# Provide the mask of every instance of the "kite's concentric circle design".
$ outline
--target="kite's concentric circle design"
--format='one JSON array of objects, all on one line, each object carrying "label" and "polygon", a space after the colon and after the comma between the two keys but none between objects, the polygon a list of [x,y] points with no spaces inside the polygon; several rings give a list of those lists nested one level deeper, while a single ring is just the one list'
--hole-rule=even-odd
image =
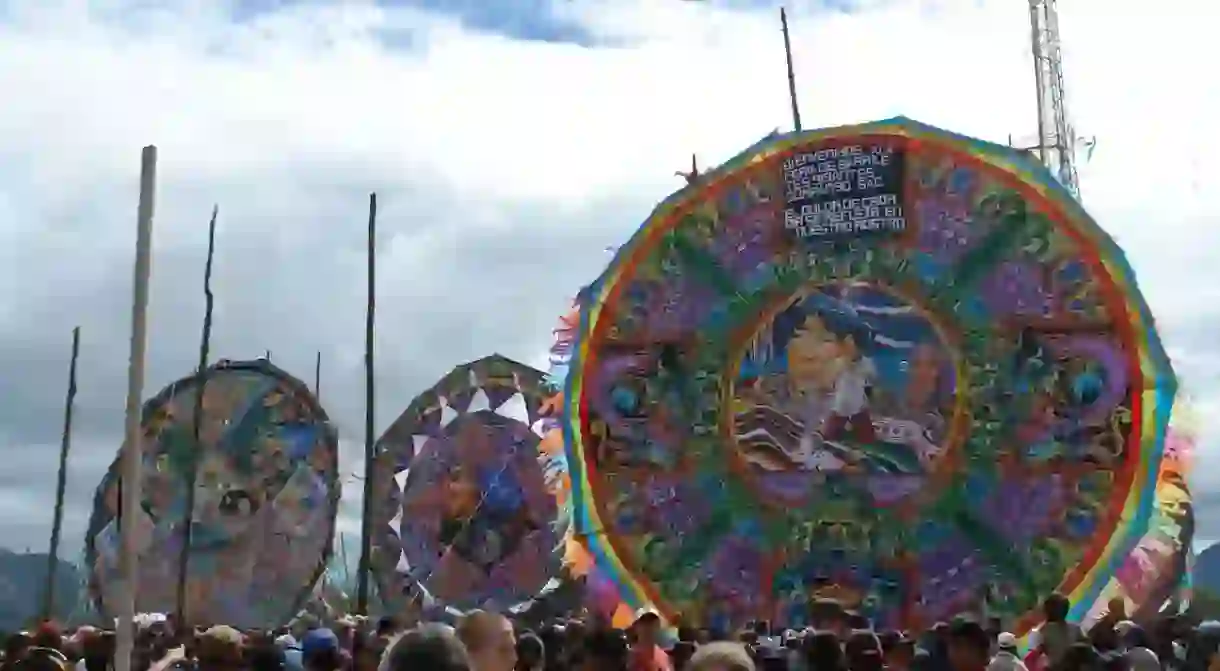
[{"label": "kite's concentric circle design", "polygon": [[545,432],[543,417],[549,395],[543,387],[543,373],[497,355],[458,367],[414,401],[378,442],[374,476],[379,501],[374,507],[373,561],[383,600],[393,606],[415,598],[458,612],[477,607],[520,608],[552,586],[561,564],[565,531],[546,474],[547,458],[540,446]]},{"label": "kite's concentric circle design", "polygon": [[[131,523],[139,525],[139,612],[175,612],[188,476],[195,458],[197,484],[185,615],[193,622],[224,622],[243,627],[267,628],[282,625],[298,611],[324,570],[331,548],[339,494],[337,475],[337,437],[316,398],[303,383],[266,361],[223,362],[168,386],[146,404],[143,413],[143,504]],[[85,544],[91,594],[100,611],[111,615],[112,590],[117,585],[119,472],[117,459],[98,488]],[[195,402],[203,387],[203,412],[198,445],[194,439]]]},{"label": "kite's concentric circle design", "polygon": [[1072,597],[1076,618],[1085,615],[1149,527],[1175,378],[1122,252],[1038,163],[1016,150],[971,140],[901,118],[877,123],[768,138],[662,203],[588,292],[564,397],[576,532],[631,606],[654,605],[668,617],[714,624],[760,618],[793,625],[804,624],[809,600],[822,594],[849,602],[886,626],[917,628],[980,606],[1027,631],[1044,596],[1057,589]]}]

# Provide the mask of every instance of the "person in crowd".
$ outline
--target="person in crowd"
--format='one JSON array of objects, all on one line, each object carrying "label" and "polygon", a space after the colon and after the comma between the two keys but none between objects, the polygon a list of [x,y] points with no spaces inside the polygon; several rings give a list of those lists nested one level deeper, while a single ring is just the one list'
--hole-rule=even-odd
[{"label": "person in crowd", "polygon": [[339,671],[344,668],[344,659],[339,637],[333,630],[325,628],[309,630],[301,640],[302,663],[306,671]]},{"label": "person in crowd", "polygon": [[279,635],[275,640],[276,645],[283,651],[285,663],[285,669],[288,671],[305,671],[304,668],[301,648],[299,644],[292,634],[286,632]]},{"label": "person in crowd", "polygon": [[805,670],[810,671],[843,671],[845,667],[843,652],[838,636],[832,631],[817,631],[805,637],[802,647]]},{"label": "person in crowd", "polygon": [[1111,628],[1117,638],[1121,633],[1121,643],[1122,653],[1132,671],[1160,671],[1162,667],[1157,655],[1153,652],[1150,638],[1143,628],[1130,621],[1122,621],[1119,626]]},{"label": "person in crowd", "polygon": [[885,668],[891,671],[910,671],[915,651],[914,641],[903,632],[887,631],[880,636],[881,647]]},{"label": "person in crowd", "polygon": [[198,636],[197,654],[197,664],[199,671],[237,671],[242,670],[244,637],[240,631],[225,625],[216,625],[206,630]]},{"label": "person in crowd", "polygon": [[628,667],[629,654],[625,638],[621,632],[605,627],[599,627],[585,634],[580,644],[580,652],[572,658],[580,661],[569,667],[570,671],[625,671]]},{"label": "person in crowd", "polygon": [[1018,639],[1013,633],[1003,632],[996,637],[996,651],[987,667],[987,671],[1027,671],[1026,666],[1018,655]]},{"label": "person in crowd", "polygon": [[884,664],[881,652],[881,646],[877,636],[869,629],[856,629],[850,633],[844,647],[847,669],[851,671],[882,671]]},{"label": "person in crowd", "polygon": [[1056,667],[1070,647],[1086,639],[1079,625],[1066,621],[1071,607],[1070,601],[1061,594],[1052,594],[1043,602],[1043,614],[1046,621],[1032,634],[1031,645],[1037,655],[1043,657],[1041,665],[1050,668]]},{"label": "person in crowd", "polygon": [[546,649],[542,640],[532,632],[525,632],[516,640],[516,671],[545,671]]},{"label": "person in crowd", "polygon": [[631,648],[628,667],[630,671],[671,671],[672,667],[668,654],[660,647],[661,619],[655,611],[643,609],[637,613],[630,632],[634,638]]},{"label": "person in crowd", "polygon": [[691,659],[688,667],[689,671],[755,671],[755,665],[748,652],[742,644],[723,642],[716,642],[700,646]]},{"label": "person in crowd", "polygon": [[502,615],[486,611],[476,610],[463,617],[457,626],[457,635],[466,647],[473,671],[513,671],[516,664],[516,650],[514,630],[511,622]]},{"label": "person in crowd", "polygon": [[401,635],[391,643],[381,661],[378,671],[472,671],[472,665],[466,648],[450,628],[439,624],[424,624]]},{"label": "person in crowd", "polygon": [[960,619],[950,625],[946,638],[949,667],[952,671],[985,671],[989,665],[991,642],[986,630],[977,622],[971,619]]},{"label": "person in crowd", "polygon": [[1114,597],[1107,602],[1107,608],[1103,615],[1093,624],[1088,633],[1088,638],[1091,644],[1099,651],[1109,651],[1118,650],[1121,645],[1121,635],[1115,630],[1118,624],[1127,620],[1126,603],[1122,597]]},{"label": "person in crowd", "polygon": [[269,635],[259,635],[252,640],[246,651],[245,658],[245,666],[248,671],[285,671],[286,667],[284,652]]},{"label": "person in crowd", "polygon": [[1079,640],[1072,644],[1063,652],[1058,661],[1051,666],[1051,671],[1100,671],[1103,664],[1103,658],[1091,644],[1083,640]]}]

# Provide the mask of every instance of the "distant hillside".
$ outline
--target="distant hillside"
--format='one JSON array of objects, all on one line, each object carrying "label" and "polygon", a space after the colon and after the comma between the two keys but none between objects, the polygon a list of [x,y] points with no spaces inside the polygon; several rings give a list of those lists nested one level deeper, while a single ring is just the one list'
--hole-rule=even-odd
[{"label": "distant hillside", "polygon": [[1220,594],[1220,543],[1207,547],[1196,555],[1193,577],[1194,586],[1214,594]]},{"label": "distant hillside", "polygon": [[[0,548],[0,631],[15,631],[27,626],[39,616],[43,598],[48,556],[44,553],[17,554]],[[76,567],[61,560],[56,570],[56,619],[67,620],[75,611],[81,597],[81,577]]]}]

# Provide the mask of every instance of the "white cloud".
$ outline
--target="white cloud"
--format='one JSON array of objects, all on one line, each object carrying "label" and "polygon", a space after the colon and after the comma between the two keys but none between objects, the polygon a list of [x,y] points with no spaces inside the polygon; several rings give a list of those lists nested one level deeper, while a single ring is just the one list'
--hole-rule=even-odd
[{"label": "white cloud", "polygon": [[[383,191],[379,364],[389,367],[393,396],[379,403],[382,428],[432,376],[504,343],[505,354],[534,362],[549,340],[551,323],[577,288],[597,274],[605,246],[625,239],[656,201],[680,184],[673,174],[696,152],[704,164],[719,162],[776,127],[791,127],[777,14],[656,0],[557,2],[557,10],[612,46],[530,43],[470,31],[441,16],[365,4],[286,5],[239,24],[223,2],[193,2],[134,13],[124,2],[14,2],[0,25],[0,273],[7,287],[32,287],[0,300],[0,326],[11,334],[30,321],[65,333],[81,316],[58,306],[67,294],[96,291],[116,266],[128,277],[139,147],[155,142],[162,153],[158,250],[199,252],[206,209],[215,200],[223,206],[217,338],[246,352],[308,350],[324,347],[335,372],[325,395],[347,438],[361,443],[357,386],[363,311],[363,193]],[[1099,136],[1096,156],[1081,172],[1086,203],[1127,248],[1145,289],[1182,359],[1216,356],[1196,325],[1212,316],[1220,264],[1207,262],[1220,242],[1210,181],[1220,174],[1220,147],[1208,121],[1220,117],[1220,93],[1201,66],[1212,44],[1198,0],[1165,0],[1152,11],[1137,3],[1080,0],[1061,6],[1070,99],[1081,134]],[[804,126],[832,125],[901,114],[986,139],[1027,138],[1034,133],[1032,74],[1025,4],[1000,0],[874,0],[857,14],[816,12],[812,2],[789,3]],[[154,295],[154,349],[178,364],[153,371],[149,389],[190,369],[193,341],[165,339],[174,303],[194,316],[197,295]],[[112,324],[86,323],[86,341],[101,333],[115,347],[96,354],[114,375],[125,359],[126,315],[97,313]],[[164,261],[153,270],[193,293],[198,270]],[[511,263],[512,278],[452,289],[461,278],[491,275],[495,263]],[[94,394],[113,416],[122,408],[118,383]],[[1220,403],[1220,389],[1211,378],[1194,390],[1202,405]],[[235,322],[240,314],[287,322],[296,326],[267,336],[273,324]],[[236,268],[241,248],[262,250],[260,268]],[[495,248],[516,243],[524,261],[496,259]],[[114,309],[128,301],[120,292],[88,302]]]}]

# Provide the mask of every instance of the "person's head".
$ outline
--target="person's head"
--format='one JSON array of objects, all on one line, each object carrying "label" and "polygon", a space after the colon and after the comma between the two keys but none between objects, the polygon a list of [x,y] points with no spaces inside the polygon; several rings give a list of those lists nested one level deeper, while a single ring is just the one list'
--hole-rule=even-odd
[{"label": "person's head", "polygon": [[471,671],[472,667],[466,648],[449,627],[438,624],[426,624],[406,632],[391,642],[381,661],[378,671],[416,671],[422,669],[433,671]]},{"label": "person's head", "polygon": [[399,630],[399,625],[396,619],[392,616],[383,616],[378,621],[376,631],[376,636],[381,637],[389,637],[395,635]]},{"label": "person's head", "polygon": [[582,671],[620,671],[626,666],[628,655],[626,641],[622,633],[616,630],[605,628],[598,628],[586,633],[581,643],[581,649],[576,653],[580,661],[580,667],[572,666]]},{"label": "person's head", "polygon": [[887,666],[897,669],[905,669],[910,667],[915,651],[914,641],[908,636],[901,632],[892,632],[892,635],[882,637],[882,652]]},{"label": "person's head", "polygon": [[464,616],[459,623],[457,629],[458,637],[466,647],[473,667],[476,671],[511,671],[516,665],[516,647],[512,624],[502,615],[486,611],[476,610]]},{"label": "person's head", "polygon": [[20,632],[9,635],[5,642],[4,653],[4,657],[6,661],[11,662],[21,659],[32,644],[30,635],[25,632]]},{"label": "person's head", "polygon": [[1071,645],[1065,652],[1054,671],[1098,671],[1101,666],[1101,657],[1091,644],[1081,642]]},{"label": "person's head", "polygon": [[838,636],[832,631],[818,631],[804,638],[801,651],[807,666],[812,671],[839,671],[844,668],[843,651]]},{"label": "person's head", "polygon": [[745,647],[740,644],[724,642],[716,642],[699,647],[692,656],[687,667],[688,671],[755,671],[755,665]]},{"label": "person's head", "polygon": [[998,651],[1015,655],[1019,649],[1017,636],[1009,632],[1001,632],[996,638],[996,646]]},{"label": "person's head", "polygon": [[855,630],[849,636],[844,647],[847,667],[851,671],[880,671],[884,665],[881,653],[881,646],[875,634],[868,630]]},{"label": "person's head", "polygon": [[302,638],[300,644],[302,655],[302,662],[307,671],[338,671],[342,666],[343,660],[341,644],[338,635],[330,629],[321,628],[309,630]]},{"label": "person's head", "polygon": [[846,612],[838,601],[830,599],[816,599],[810,607],[810,623],[815,630],[824,631],[832,631],[839,635],[846,634]]},{"label": "person's head", "polygon": [[543,641],[537,636],[531,632],[526,632],[516,640],[516,671],[541,671],[544,667],[546,659],[546,650]]},{"label": "person's head", "polygon": [[984,628],[974,620],[960,620],[950,625],[947,637],[947,650],[950,664],[955,671],[972,671],[984,669],[988,665],[990,654],[990,638]]},{"label": "person's head", "polygon": [[1043,614],[1047,622],[1056,623],[1065,622],[1070,610],[1071,604],[1067,597],[1057,593],[1054,593],[1047,597],[1043,603]]},{"label": "person's head", "polygon": [[278,647],[273,640],[263,639],[246,649],[245,664],[249,671],[282,671],[285,667],[285,656],[283,650]]},{"label": "person's head", "polygon": [[200,668],[209,669],[237,668],[242,664],[244,638],[241,632],[231,627],[223,625],[217,625],[206,630],[198,636],[198,644],[196,653]]},{"label": "person's head", "polygon": [[45,621],[40,623],[33,633],[31,638],[32,646],[63,651],[64,643],[62,632],[59,626],[53,621]]},{"label": "person's head", "polygon": [[648,646],[658,644],[661,628],[661,619],[657,613],[649,609],[641,609],[637,614],[632,626],[632,634],[637,645]]},{"label": "person's head", "polygon": [[1115,597],[1108,600],[1106,615],[1116,622],[1127,618],[1126,607],[1126,602],[1124,598],[1120,597]]}]

